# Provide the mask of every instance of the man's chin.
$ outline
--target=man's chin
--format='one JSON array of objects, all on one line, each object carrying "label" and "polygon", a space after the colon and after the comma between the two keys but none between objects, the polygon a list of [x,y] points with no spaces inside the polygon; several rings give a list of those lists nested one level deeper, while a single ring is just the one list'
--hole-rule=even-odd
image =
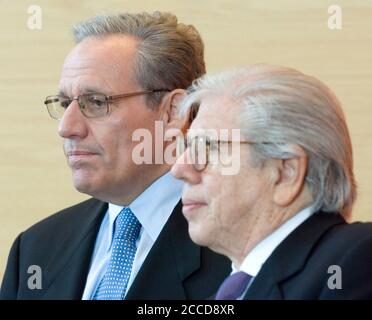
[{"label": "man's chin", "polygon": [[75,182],[74,186],[75,188],[78,192],[92,196],[93,196],[94,191],[93,193],[92,190],[89,186],[82,184],[76,184]]},{"label": "man's chin", "polygon": [[189,234],[192,241],[198,245],[203,246],[208,246],[209,242],[208,240],[208,236],[206,232],[202,232],[204,231],[197,227],[195,228],[189,225]]},{"label": "man's chin", "polygon": [[93,194],[95,194],[94,190],[98,188],[88,179],[80,176],[73,173],[73,183],[75,188],[78,192],[94,196]]}]

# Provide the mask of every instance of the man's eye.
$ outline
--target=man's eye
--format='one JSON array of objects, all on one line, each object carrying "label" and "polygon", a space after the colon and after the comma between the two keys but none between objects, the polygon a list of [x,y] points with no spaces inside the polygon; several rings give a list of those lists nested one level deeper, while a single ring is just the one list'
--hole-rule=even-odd
[{"label": "man's eye", "polygon": [[219,150],[219,145],[218,141],[214,141],[212,139],[209,143],[209,147],[210,151],[215,151]]},{"label": "man's eye", "polygon": [[89,102],[90,103],[96,108],[104,108],[106,105],[106,101],[105,97],[97,96],[92,96],[88,98]]},{"label": "man's eye", "polygon": [[60,104],[62,108],[66,109],[71,103],[71,100],[65,99],[61,100],[60,99]]}]

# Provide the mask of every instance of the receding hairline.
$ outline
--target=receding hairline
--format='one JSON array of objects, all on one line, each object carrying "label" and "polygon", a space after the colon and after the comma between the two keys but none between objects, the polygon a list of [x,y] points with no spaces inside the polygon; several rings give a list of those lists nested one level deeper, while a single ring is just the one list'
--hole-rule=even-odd
[{"label": "receding hairline", "polygon": [[[136,76],[134,68],[135,68],[135,62],[137,54],[138,42],[137,38],[129,35],[119,34],[108,34],[106,35],[98,35],[100,36],[93,35],[85,38],[74,46],[70,51],[66,57],[63,64],[61,75],[65,72],[65,69],[75,56],[78,55],[85,56],[86,60],[90,60],[89,55],[90,50],[86,50],[85,46],[94,44],[94,41],[99,41],[107,44],[104,46],[94,46],[95,52],[101,51],[102,55],[110,52],[110,46],[116,50],[111,50],[113,55],[110,65],[111,63],[112,70],[117,70],[125,67],[125,63],[129,68],[128,72],[121,75],[123,77],[129,77],[137,85],[141,86]],[[85,66],[84,61],[80,61],[74,68],[86,68],[92,66],[87,62]],[[121,41],[120,37],[131,41],[131,45],[126,45],[125,41]],[[118,50],[121,46],[123,50]],[[105,57],[106,62],[109,57]],[[127,64],[129,61],[130,65]]]},{"label": "receding hairline", "polygon": [[[135,37],[139,41],[134,61],[134,76],[143,89],[149,90],[158,89],[164,89],[171,90],[177,88],[185,89],[191,85],[193,80],[205,74],[204,49],[204,44],[197,29],[192,25],[179,22],[177,17],[173,13],[157,11],[150,13],[146,12],[132,13],[108,13],[100,14],[75,24],[72,30],[76,44],[91,36],[122,35]],[[158,105],[165,94],[160,92],[146,97],[149,105],[154,108]]]}]

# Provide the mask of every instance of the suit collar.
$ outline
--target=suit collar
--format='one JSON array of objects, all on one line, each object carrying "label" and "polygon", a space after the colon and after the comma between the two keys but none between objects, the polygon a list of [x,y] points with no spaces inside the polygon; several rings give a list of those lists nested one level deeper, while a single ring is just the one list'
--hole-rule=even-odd
[{"label": "suit collar", "polygon": [[[59,246],[46,266],[45,273],[45,287],[47,290],[45,299],[50,294],[54,297],[56,288],[64,288],[64,292],[68,294],[73,299],[81,299],[85,284],[85,282],[89,269],[90,261],[98,231],[102,220],[107,210],[107,203],[94,199],[90,199],[81,206],[78,211],[73,212],[76,216],[76,221],[72,224],[65,225],[64,236],[61,240]],[[67,278],[72,280],[64,281],[65,277],[65,273],[69,274]]]},{"label": "suit collar", "polygon": [[[201,262],[200,258],[201,254],[201,248],[193,243],[188,235],[187,228],[187,222],[182,215],[182,205],[179,201],[170,217],[148,255],[127,294],[125,299],[152,299],[155,291],[158,299],[168,299],[171,297],[174,299],[186,299],[188,298],[183,285],[184,280],[195,271],[200,268]],[[162,270],[162,272],[157,271]]]},{"label": "suit collar", "polygon": [[200,256],[201,250],[200,246],[196,245],[191,239],[188,232],[188,224],[186,220],[182,214],[182,204],[180,200],[176,208],[178,214],[175,215],[174,223],[174,227],[170,231],[170,241],[172,245],[173,249],[174,258],[176,269],[181,281],[185,279],[200,267],[201,263]]},{"label": "suit collar", "polygon": [[278,246],[297,228],[305,221],[313,215],[314,211],[312,206],[308,206],[296,214],[286,221],[270,234],[256,245],[248,254],[243,261],[237,270],[233,264],[232,266],[233,272],[239,271],[243,271],[253,277],[257,276],[262,266],[268,258],[269,258],[276,248]]},{"label": "suit collar", "polygon": [[278,284],[303,268],[309,255],[316,244],[326,231],[335,225],[345,223],[345,220],[338,214],[327,213],[321,212],[317,212],[296,229],[276,248],[272,254],[263,265],[260,271],[246,294],[245,299],[258,299],[262,298],[269,299],[280,299],[281,296]]},{"label": "suit collar", "polygon": [[[201,265],[202,249],[191,241],[188,235],[188,225],[182,214],[182,205],[179,201],[170,217],[148,255],[127,294],[125,299],[154,299],[154,295],[159,299],[190,299],[189,293],[195,285],[195,281],[188,281],[196,271],[200,271]],[[70,211],[76,218],[72,224],[70,215],[62,225],[66,228],[64,237],[57,237],[59,241],[58,249],[46,264],[43,281],[44,296],[38,298],[47,299],[81,299],[89,269],[90,261],[98,231],[107,208],[107,204],[97,200],[91,199]],[[221,260],[215,258],[214,262],[222,266]],[[227,275],[221,272],[221,280]],[[229,266],[226,260],[226,267],[228,270]]]},{"label": "suit collar", "polygon": [[135,199],[128,205],[141,224],[142,227],[150,237],[153,243],[155,242],[174,209],[179,202],[182,194],[183,182],[173,177],[169,171],[156,180],[149,186]]}]

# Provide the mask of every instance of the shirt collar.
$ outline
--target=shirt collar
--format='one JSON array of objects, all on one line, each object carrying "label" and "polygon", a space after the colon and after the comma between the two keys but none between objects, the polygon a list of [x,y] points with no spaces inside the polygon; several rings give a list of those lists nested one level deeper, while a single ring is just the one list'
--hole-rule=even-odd
[{"label": "shirt collar", "polygon": [[[180,201],[183,185],[182,181],[176,179],[168,172],[156,180],[131,203],[129,207],[141,224],[141,235],[143,231],[147,232],[151,239],[155,242],[163,227],[179,201]],[[113,237],[113,231],[114,223],[116,218],[124,207],[109,203],[108,207],[109,225],[109,233],[107,251],[110,249]]]},{"label": "shirt collar", "polygon": [[233,264],[232,267],[232,273],[239,271],[243,271],[247,273],[253,277],[257,276],[262,266],[272,253],[279,244],[292,232],[301,224],[311,216],[314,212],[314,207],[310,206],[302,210],[287,221],[267,237],[256,245],[249,253],[243,261],[243,262],[238,270]]}]

